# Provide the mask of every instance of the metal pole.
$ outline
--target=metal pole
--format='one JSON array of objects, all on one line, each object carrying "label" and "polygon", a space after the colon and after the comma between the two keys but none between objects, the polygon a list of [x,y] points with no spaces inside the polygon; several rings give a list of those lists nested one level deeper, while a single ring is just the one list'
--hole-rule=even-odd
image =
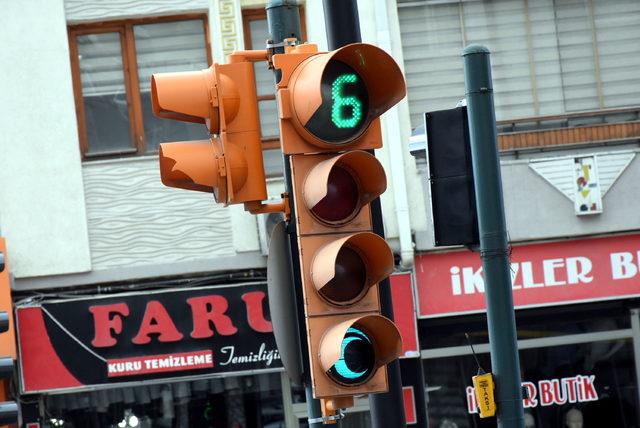
[{"label": "metal pole", "polygon": [[[373,428],[401,428],[406,426],[405,419],[399,360],[395,360],[387,366],[387,375],[389,387],[389,393],[369,394],[369,401],[372,425]],[[357,4],[357,0],[323,0],[323,4],[328,46],[328,50],[334,50],[346,45],[362,41],[361,36]],[[381,314],[393,321],[393,311],[389,280],[385,279],[379,283]],[[373,228],[375,233],[384,238],[384,231],[380,199],[377,198],[370,203]]]},{"label": "metal pole", "polygon": [[523,428],[524,422],[520,370],[511,283],[508,245],[504,209],[499,158],[489,50],[482,45],[471,45],[463,49],[465,82],[474,180],[477,205],[480,240],[480,251],[484,276],[491,361],[496,386],[497,424],[498,428]]},{"label": "metal pole", "polygon": [[329,50],[334,50],[346,45],[362,41],[361,36],[357,4],[357,0],[323,0],[323,5],[328,47]]},{"label": "metal pole", "polygon": [[[295,38],[302,41],[300,21],[299,8],[296,0],[269,0],[265,6],[270,40],[271,44],[278,44],[283,42],[285,38]],[[295,207],[290,203],[291,218],[287,227],[291,245],[291,254],[294,280],[296,284],[295,290],[301,290],[301,278],[299,262],[297,256],[298,252],[296,236]],[[307,353],[303,351],[305,393],[306,399],[308,418],[313,419],[321,418],[322,414],[319,400],[313,398],[312,388],[308,379],[309,367],[308,358],[304,358]],[[285,156],[284,163],[285,190],[290,192],[292,188],[292,179],[289,161]],[[300,313],[302,309],[302,298],[301,293],[297,293],[298,318],[304,321],[304,314]],[[302,348],[306,350],[306,335],[301,333]],[[309,423],[309,428],[321,428],[324,424],[318,423]],[[274,53],[284,53],[284,47],[274,47]],[[280,79],[279,74],[276,70],[275,79],[277,83]]]},{"label": "metal pole", "polygon": [[[301,33],[299,7],[296,0],[269,0],[265,7],[267,15],[268,30],[272,43],[281,43],[286,38],[297,38],[300,42],[302,38]],[[275,53],[284,53],[284,47],[278,47],[274,49]]]}]

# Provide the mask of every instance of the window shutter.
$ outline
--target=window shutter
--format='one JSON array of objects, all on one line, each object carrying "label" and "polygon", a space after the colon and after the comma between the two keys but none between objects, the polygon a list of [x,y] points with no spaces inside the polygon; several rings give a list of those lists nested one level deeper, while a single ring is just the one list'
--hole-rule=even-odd
[{"label": "window shutter", "polygon": [[600,73],[602,81],[603,102],[605,108],[624,106],[631,106],[640,104],[640,0],[594,0],[594,7],[596,34],[600,61]]},{"label": "window shutter", "polygon": [[442,1],[417,1],[399,0],[399,14],[412,126],[421,125],[423,112],[451,108],[464,96],[463,63],[460,55],[464,44],[479,43],[488,46],[492,53],[491,57],[497,120],[504,120],[523,117],[636,105],[640,97],[640,3],[636,0],[550,0]]},{"label": "window shutter", "polygon": [[150,78],[152,73],[160,73],[182,71],[190,71],[208,68],[203,25],[202,20],[188,20],[184,21],[168,22],[151,24],[135,25],[134,30],[140,91],[150,91]]},{"label": "window shutter", "polygon": [[460,55],[463,48],[461,22],[459,14],[459,4],[420,5],[399,8],[399,16],[406,76],[408,98],[412,127],[422,125],[424,112],[454,108],[458,100],[464,97],[463,61]]}]

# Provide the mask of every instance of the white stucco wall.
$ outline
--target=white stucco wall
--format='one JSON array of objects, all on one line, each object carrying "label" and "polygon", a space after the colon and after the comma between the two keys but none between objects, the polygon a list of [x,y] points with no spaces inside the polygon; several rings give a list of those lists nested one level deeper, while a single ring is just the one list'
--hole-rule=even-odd
[{"label": "white stucco wall", "polygon": [[[412,230],[421,230],[425,228],[426,222],[426,216],[420,176],[415,166],[415,162],[409,153],[408,143],[411,130],[410,126],[407,100],[405,98],[391,111],[383,115],[381,119],[383,131],[383,138],[385,143],[382,149],[376,151],[376,155],[384,166],[388,179],[388,189],[381,197],[386,237],[391,238],[397,238],[399,233],[398,226],[398,218],[395,212],[396,208],[396,197],[395,192],[403,192],[407,195],[407,199]],[[361,33],[363,42],[374,44],[386,50],[402,68],[403,64],[402,49],[397,14],[397,6],[395,0],[358,0]],[[396,154],[396,158],[402,157],[402,165],[396,165],[405,176],[406,188],[398,189],[394,188],[391,175],[393,166],[390,152],[392,139],[402,147],[401,157]]]},{"label": "white stucco wall", "polygon": [[0,119],[0,233],[6,237],[11,260],[10,272],[16,277],[66,274],[86,271],[91,268],[80,158],[70,65],[64,6],[62,0],[31,0],[27,2],[3,1],[0,17],[0,62],[2,66]]},{"label": "white stucco wall", "polygon": [[[116,19],[138,17],[172,15],[184,13],[207,12],[209,7],[209,3],[215,0],[174,0],[170,1],[158,0],[64,0],[65,11],[68,23],[79,23],[100,21]],[[221,2],[231,2],[234,0],[221,0]]]}]

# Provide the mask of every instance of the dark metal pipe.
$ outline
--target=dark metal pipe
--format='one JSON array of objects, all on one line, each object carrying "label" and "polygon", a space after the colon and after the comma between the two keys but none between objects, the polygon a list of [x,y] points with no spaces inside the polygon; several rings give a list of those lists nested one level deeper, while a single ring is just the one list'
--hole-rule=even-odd
[{"label": "dark metal pipe", "polygon": [[463,49],[465,83],[472,157],[480,241],[480,252],[484,276],[491,361],[496,386],[497,424],[499,428],[524,428],[524,416],[514,308],[513,304],[508,242],[505,218],[497,135],[489,50],[485,46],[471,45]]},{"label": "dark metal pipe", "polygon": [[[390,427],[401,428],[406,426],[405,419],[399,359],[387,365],[389,392],[380,394],[369,394],[369,400],[372,424],[373,428],[386,428]],[[357,0],[323,0],[328,47],[329,50],[334,50],[346,45],[362,41],[360,29],[357,4]],[[392,305],[389,279],[385,279],[379,283],[381,314],[393,321],[393,309]],[[373,228],[375,233],[384,238],[384,230],[380,200],[378,197],[370,203]]]}]

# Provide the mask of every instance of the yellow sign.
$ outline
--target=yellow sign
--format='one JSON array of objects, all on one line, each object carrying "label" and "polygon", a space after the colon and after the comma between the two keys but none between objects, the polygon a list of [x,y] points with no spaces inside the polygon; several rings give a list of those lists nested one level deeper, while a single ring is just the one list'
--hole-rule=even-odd
[{"label": "yellow sign", "polygon": [[494,416],[496,412],[496,407],[494,395],[495,384],[491,373],[484,373],[486,374],[477,375],[472,378],[472,380],[475,390],[476,397],[478,405],[480,419]]}]

